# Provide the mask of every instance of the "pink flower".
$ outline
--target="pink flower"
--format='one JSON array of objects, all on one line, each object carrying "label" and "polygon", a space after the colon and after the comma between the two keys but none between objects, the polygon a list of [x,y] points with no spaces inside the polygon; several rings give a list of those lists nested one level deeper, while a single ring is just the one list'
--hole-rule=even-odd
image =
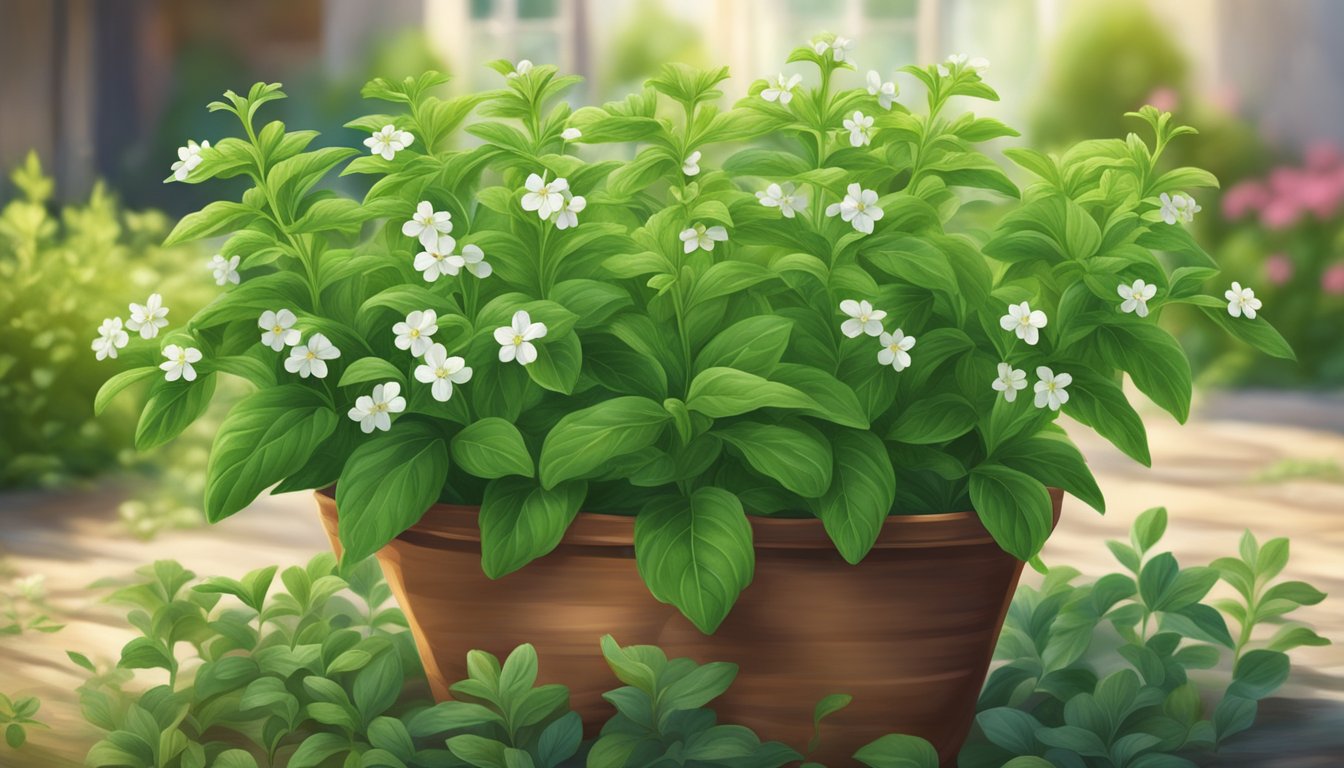
[{"label": "pink flower", "polygon": [[1276,285],[1284,285],[1291,279],[1294,271],[1293,262],[1283,253],[1275,253],[1268,257],[1265,263],[1265,273],[1270,282]]},{"label": "pink flower", "polygon": [[1300,217],[1302,210],[1296,200],[1288,196],[1281,196],[1273,199],[1264,207],[1261,213],[1261,221],[1269,230],[1283,230],[1292,226]]},{"label": "pink flower", "polygon": [[1305,155],[1305,166],[1311,170],[1329,170],[1338,167],[1344,159],[1344,155],[1337,146],[1329,142],[1316,142],[1307,148]]},{"label": "pink flower", "polygon": [[1333,295],[1344,295],[1344,262],[1337,262],[1329,267],[1322,275],[1321,282],[1322,289],[1327,293]]},{"label": "pink flower", "polygon": [[1179,95],[1175,89],[1168,86],[1160,86],[1149,93],[1146,99],[1146,103],[1163,112],[1174,112],[1178,109],[1180,101]]},{"label": "pink flower", "polygon": [[1262,183],[1254,181],[1245,181],[1235,185],[1227,190],[1222,199],[1222,207],[1225,218],[1232,220],[1238,220],[1253,211],[1257,211],[1264,207],[1269,199],[1268,191]]}]

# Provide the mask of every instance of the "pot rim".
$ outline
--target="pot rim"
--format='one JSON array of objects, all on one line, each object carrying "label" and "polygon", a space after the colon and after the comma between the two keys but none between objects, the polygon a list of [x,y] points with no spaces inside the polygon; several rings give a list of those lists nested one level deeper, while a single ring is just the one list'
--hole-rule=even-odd
[{"label": "pot rim", "polygon": [[[890,515],[885,519],[873,549],[887,549],[994,545],[993,538],[973,511],[921,515]],[[833,545],[820,518],[777,518],[749,515],[756,549],[832,549]],[[420,520],[397,538],[423,544],[426,537],[465,542],[480,542],[478,523],[479,506],[436,503],[427,509]],[[613,547],[633,547],[635,516],[604,513],[579,512],[563,537],[560,546]],[[335,518],[337,513],[333,486],[313,491],[323,514]],[[1050,487],[1054,524],[1059,519],[1063,493],[1061,489]]]}]

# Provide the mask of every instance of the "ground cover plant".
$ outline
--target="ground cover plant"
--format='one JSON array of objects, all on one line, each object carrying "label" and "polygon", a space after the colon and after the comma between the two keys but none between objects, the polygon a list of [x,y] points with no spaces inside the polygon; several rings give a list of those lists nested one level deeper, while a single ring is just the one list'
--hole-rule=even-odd
[{"label": "ground cover plant", "polygon": [[[578,81],[549,66],[495,62],[502,88],[443,100],[439,75],[369,82],[363,94],[389,109],[348,123],[365,148],[308,148],[316,134],[258,118],[284,92],[268,83],[209,105],[238,124],[234,135],[182,148],[172,183],[241,177],[252,184],[239,200],[219,200],[180,221],[168,243],[225,236],[216,270],[223,294],[184,324],[168,325],[147,305],[133,311],[139,367],[120,373],[98,395],[104,403],[130,382],[154,380],[135,441],[143,449],[173,438],[206,408],[221,372],[257,386],[220,425],[211,454],[204,503],[212,521],[234,514],[264,490],[336,487],[342,549],[354,561],[375,552],[439,501],[480,505],[483,569],[498,578],[551,551],[579,510],[636,515],[635,555],[650,592],[711,633],[724,618],[755,568],[748,515],[816,516],[848,562],[862,560],[887,516],[973,509],[1006,552],[1032,559],[1052,529],[1048,486],[1059,486],[1101,511],[1105,503],[1082,457],[1053,420],[1065,412],[1146,465],[1150,460],[1143,423],[1121,389],[1122,375],[1179,421],[1188,416],[1192,376],[1183,350],[1157,323],[1166,305],[1191,304],[1224,331],[1273,355],[1292,357],[1249,287],[1234,283],[1222,296],[1203,292],[1217,267],[1183,227],[1200,209],[1190,190],[1217,184],[1201,169],[1164,167],[1164,150],[1191,130],[1151,107],[1131,115],[1142,136],[1081,142],[1057,157],[1022,148],[1004,153],[1032,178],[1023,191],[976,144],[1015,133],[998,121],[954,110],[963,99],[996,99],[981,61],[962,58],[901,71],[927,98],[916,111],[896,101],[898,87],[880,72],[857,78],[854,42],[826,34],[789,56],[805,73],[757,81],[732,109],[719,108],[726,70],[669,65],[628,100],[572,111],[563,94]],[[1015,201],[983,237],[954,231],[965,188]],[[335,170],[373,180],[362,201],[344,197],[320,183]],[[585,143],[636,149],[631,160],[584,160]]]}]

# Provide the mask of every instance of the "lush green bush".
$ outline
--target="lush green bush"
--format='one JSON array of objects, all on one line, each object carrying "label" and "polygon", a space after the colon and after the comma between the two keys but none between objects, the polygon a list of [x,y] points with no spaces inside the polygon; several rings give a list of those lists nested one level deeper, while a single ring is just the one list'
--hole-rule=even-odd
[{"label": "lush green bush", "polygon": [[151,290],[171,291],[183,316],[206,303],[208,276],[196,248],[161,248],[158,244],[173,223],[159,213],[123,211],[102,184],[95,185],[86,203],[51,212],[52,180],[44,176],[36,154],[10,175],[19,194],[0,209],[0,425],[0,488],[30,485],[54,485],[72,476],[90,476],[137,460],[125,447],[136,422],[135,408],[115,406],[100,420],[93,419],[92,398],[112,372],[97,364],[88,344],[101,320],[124,311],[126,295],[142,301]]}]

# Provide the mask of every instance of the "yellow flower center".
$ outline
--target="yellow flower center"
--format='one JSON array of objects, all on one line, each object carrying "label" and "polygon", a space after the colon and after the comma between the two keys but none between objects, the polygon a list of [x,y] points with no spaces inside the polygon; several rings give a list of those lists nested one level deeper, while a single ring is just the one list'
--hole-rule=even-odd
[{"label": "yellow flower center", "polygon": [[274,334],[278,335],[282,333],[284,329],[279,325],[275,325],[272,330]]},{"label": "yellow flower center", "polygon": [[316,359],[316,354],[310,350],[306,352],[305,357],[306,359],[311,360]]},{"label": "yellow flower center", "polygon": [[513,335],[513,345],[517,346],[521,345],[524,341],[522,335],[518,334]]},{"label": "yellow flower center", "polygon": [[412,328],[408,334],[411,338],[419,338],[420,334],[419,329]]},{"label": "yellow flower center", "polygon": [[439,368],[435,370],[435,375],[439,378],[448,378],[449,374],[448,370],[444,368]]}]

